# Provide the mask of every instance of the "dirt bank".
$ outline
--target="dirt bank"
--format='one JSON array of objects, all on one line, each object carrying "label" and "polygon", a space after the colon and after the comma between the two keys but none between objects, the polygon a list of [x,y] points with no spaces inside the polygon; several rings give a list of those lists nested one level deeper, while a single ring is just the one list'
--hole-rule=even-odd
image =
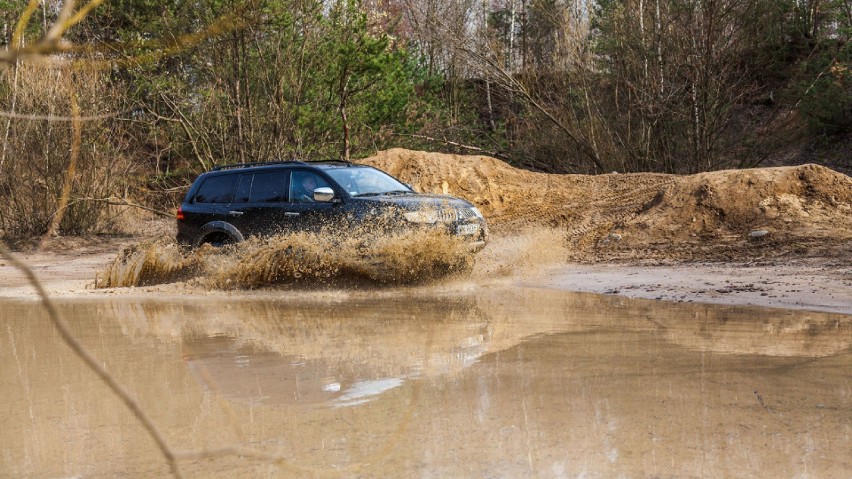
[{"label": "dirt bank", "polygon": [[364,160],[410,183],[420,191],[448,193],[466,198],[479,205],[497,233],[514,233],[545,226],[563,231],[569,260],[586,262],[615,260],[682,260],[747,261],[768,257],[852,256],[852,178],[817,165],[712,172],[688,176],[652,174],[550,175],[519,170],[491,157],[449,155],[393,149]]},{"label": "dirt bank", "polygon": [[[519,170],[493,158],[437,154],[394,149],[364,160],[412,184],[419,191],[447,193],[467,198],[482,208],[493,232],[489,246],[480,253],[469,277],[448,279],[474,287],[502,282],[668,300],[761,305],[852,313],[852,178],[816,165],[708,173],[690,176],[650,174],[550,175]],[[41,252],[20,252],[53,293],[62,296],[117,294],[209,294],[219,286],[199,282],[93,291],[96,276],[105,274],[121,249],[154,238],[138,236],[129,238],[55,239]],[[33,297],[22,275],[0,260],[0,297]],[[286,278],[288,272],[263,259],[277,256],[253,244],[258,251],[251,258],[261,258],[264,278]],[[168,220],[144,229],[159,238],[173,236],[174,225]],[[170,262],[175,250],[150,250],[159,262]],[[216,284],[229,284],[230,277],[220,277]],[[186,280],[173,274],[162,281]]]}]

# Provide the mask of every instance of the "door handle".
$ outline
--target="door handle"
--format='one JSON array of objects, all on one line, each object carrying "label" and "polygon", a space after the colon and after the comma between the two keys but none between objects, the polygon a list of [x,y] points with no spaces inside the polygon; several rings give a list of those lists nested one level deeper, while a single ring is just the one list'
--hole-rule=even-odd
[{"label": "door handle", "polygon": [[232,216],[241,216],[245,213],[242,211],[229,211],[229,215]]},{"label": "door handle", "polygon": [[300,213],[296,212],[285,212],[285,216],[291,217],[295,217],[300,215]]}]

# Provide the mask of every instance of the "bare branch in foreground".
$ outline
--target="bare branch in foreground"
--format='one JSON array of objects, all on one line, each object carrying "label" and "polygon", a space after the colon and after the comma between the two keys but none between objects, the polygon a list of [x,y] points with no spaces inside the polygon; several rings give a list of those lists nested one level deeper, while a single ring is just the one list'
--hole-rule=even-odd
[{"label": "bare branch in foreground", "polygon": [[[0,64],[5,63],[13,64],[17,59],[27,59],[57,68],[72,68],[81,63],[103,69],[110,69],[117,65],[137,65],[155,61],[195,47],[207,39],[218,37],[245,27],[246,23],[240,16],[240,12],[252,8],[257,0],[249,0],[235,7],[233,11],[219,17],[211,24],[201,31],[167,39],[159,39],[137,42],[128,42],[102,46],[92,45],[75,45],[63,41],[63,35],[69,27],[79,22],[95,7],[103,2],[94,0],[84,7],[73,17],[68,19],[70,12],[64,7],[62,15],[42,40],[25,46],[20,41],[24,29],[31,19],[32,13],[39,4],[38,0],[32,0],[20,20],[13,38],[13,48],[0,52]],[[118,51],[119,57],[102,59],[86,58],[75,58],[68,54],[102,52],[111,52]],[[144,48],[152,51],[133,55],[131,51]],[[74,2],[68,1],[63,6],[73,8]]]},{"label": "bare branch in foreground", "polygon": [[108,387],[125,405],[133,414],[156,443],[169,465],[173,476],[177,478],[182,478],[176,455],[166,442],[160,431],[126,390],[101,366],[99,361],[89,353],[73,335],[68,324],[61,316],[42,285],[31,269],[15,257],[1,241],[0,243],[0,256],[5,257],[12,265],[25,274],[29,282],[36,290],[48,314],[49,318],[66,344]]}]

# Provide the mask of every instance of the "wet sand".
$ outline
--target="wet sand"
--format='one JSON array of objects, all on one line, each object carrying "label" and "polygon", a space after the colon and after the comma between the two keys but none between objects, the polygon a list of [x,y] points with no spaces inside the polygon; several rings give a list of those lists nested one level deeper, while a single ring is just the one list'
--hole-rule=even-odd
[{"label": "wet sand", "polygon": [[[513,246],[503,243],[492,248],[507,250],[513,261],[524,263],[504,270],[494,266],[504,258],[490,257],[492,245],[481,254],[486,264],[483,271],[475,269],[472,277],[453,280],[463,288],[487,288],[497,284],[510,284],[668,301],[736,305],[749,305],[778,308],[834,312],[852,315],[852,263],[835,258],[814,258],[782,259],[752,263],[682,263],[647,266],[634,262],[620,262],[585,264],[567,264],[557,255],[531,258],[511,252]],[[40,252],[17,253],[33,270],[51,295],[60,298],[75,298],[113,296],[146,296],[150,298],[178,296],[207,296],[213,294],[241,295],[241,291],[222,292],[188,287],[182,283],[135,288],[94,289],[95,279],[114,259],[122,248],[135,242],[134,237],[92,241],[76,240],[82,243]],[[36,298],[35,292],[23,274],[0,257],[0,298]],[[528,250],[530,246],[523,244],[519,249]],[[257,292],[245,294],[257,296]]]},{"label": "wet sand", "polygon": [[617,263],[581,264],[550,267],[535,277],[522,280],[522,284],[547,288],[667,301],[732,305],[750,305],[777,308],[832,312],[852,314],[852,263],[845,263],[832,259],[819,259],[809,258],[780,263],[758,264],[714,263],[690,263],[674,265],[647,266]]}]

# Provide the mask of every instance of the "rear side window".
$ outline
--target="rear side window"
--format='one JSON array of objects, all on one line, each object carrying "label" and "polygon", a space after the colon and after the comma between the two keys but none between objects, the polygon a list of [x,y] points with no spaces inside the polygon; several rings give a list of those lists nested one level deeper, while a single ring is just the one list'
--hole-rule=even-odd
[{"label": "rear side window", "polygon": [[249,201],[253,203],[261,203],[284,202],[287,200],[287,192],[289,171],[285,170],[267,172],[255,173],[249,197]]},{"label": "rear side window", "polygon": [[194,203],[229,203],[232,201],[234,188],[236,179],[236,175],[220,175],[210,177],[204,180],[194,198]]}]

